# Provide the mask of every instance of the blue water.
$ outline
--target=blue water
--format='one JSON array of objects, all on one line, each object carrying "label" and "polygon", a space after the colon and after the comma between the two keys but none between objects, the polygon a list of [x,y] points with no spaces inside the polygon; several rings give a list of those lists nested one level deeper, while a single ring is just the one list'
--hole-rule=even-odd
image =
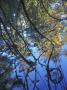
[{"label": "blue water", "polygon": [[[3,57],[7,57],[9,63],[10,62],[11,62],[12,60],[13,64],[11,64],[11,66],[13,69],[9,74],[9,76],[10,80],[14,80],[11,82],[6,84],[6,88],[9,89],[12,85],[13,81],[16,80],[16,72],[14,71],[17,71],[17,74],[21,80],[27,84],[28,84],[28,86],[29,90],[33,90],[33,88],[35,88],[34,90],[38,90],[39,87],[39,90],[49,90],[49,87],[47,83],[48,77],[47,73],[46,68],[48,61],[48,57],[47,57],[43,55],[40,56],[41,52],[40,54],[40,49],[36,46],[34,46],[34,42],[33,44],[32,40],[30,41],[29,39],[29,47],[28,45],[29,50],[33,53],[25,58],[29,61],[35,62],[35,58],[37,60],[36,69],[34,69],[30,72],[29,72],[27,77],[27,81],[25,81],[26,79],[25,80],[26,71],[23,70],[21,64],[22,66],[23,60],[21,63],[21,57],[20,59],[15,56],[16,55],[10,54],[9,54],[8,50],[4,49],[3,49],[1,53],[0,51],[0,55]],[[65,80],[65,81],[67,85],[67,55],[65,55],[65,50],[67,53],[67,44],[65,41],[60,49],[60,54],[59,52],[60,56],[59,59],[61,60],[57,60],[56,64],[53,60],[50,61],[49,66],[51,68],[55,68],[56,66],[56,68],[61,66],[63,73],[64,77],[63,79],[60,83],[59,82],[55,88],[55,84],[53,82],[49,81],[50,82],[51,90],[64,90],[63,87],[64,84],[62,82],[63,81]],[[19,84],[15,85],[14,85],[12,90],[23,90],[23,88],[22,84],[17,83]],[[29,65],[25,64],[24,65],[23,67],[27,69],[29,68]],[[63,36],[65,32],[61,32],[61,33]],[[36,75],[36,83],[35,80],[35,73]],[[52,76],[56,79],[56,77],[55,77],[56,75]],[[36,85],[37,86],[34,86],[34,82]],[[64,35],[62,38],[63,40]],[[62,84],[62,88],[61,85],[59,84]],[[16,65],[16,69],[15,67]],[[36,70],[36,74],[35,72]]]},{"label": "blue water", "polygon": [[[37,63],[36,68],[37,72],[36,77],[37,81],[36,79],[37,83],[36,86],[37,84],[36,90],[37,90],[38,86],[39,88],[39,90],[43,90],[41,89],[45,90],[49,90],[46,88],[48,88],[47,83],[47,76],[46,67],[45,69],[47,62],[48,58],[44,56],[42,56],[38,59],[41,59],[39,60],[41,64],[46,65],[42,67],[38,62],[38,60]],[[61,48],[60,53],[60,57],[61,61],[60,59],[60,64],[62,68],[65,80],[67,81],[67,56],[64,55],[64,51],[67,50],[67,44],[65,43]],[[20,67],[20,62],[15,55],[9,55],[8,53],[4,52],[0,52],[0,55],[4,57],[5,55],[7,57],[9,61],[14,60],[16,60],[15,63],[17,66],[16,68],[18,76],[20,76],[24,82],[25,78],[25,75],[21,68]],[[30,76],[26,79],[28,79],[28,82],[29,90],[33,90],[34,85],[33,84],[31,81],[31,79],[34,83],[35,81],[35,70],[34,70],[28,74]],[[38,48],[31,45],[29,48],[32,52],[32,53],[35,57],[37,60],[38,58],[40,54],[39,52],[40,52]],[[15,87],[11,90],[23,90],[22,87],[23,89],[22,85],[16,85],[18,86],[13,86]],[[12,79],[16,79],[16,75],[14,70],[13,70],[10,75],[11,80]],[[34,61],[35,63],[35,60],[32,55],[31,56],[27,56],[27,60]],[[54,63],[52,60],[50,63],[50,67],[54,68]],[[53,86],[54,88],[53,84],[51,84],[52,90],[54,90],[54,89]],[[14,68],[14,64],[12,64],[13,69]],[[7,86],[9,87],[9,83]],[[58,88],[60,88],[59,86]]]}]

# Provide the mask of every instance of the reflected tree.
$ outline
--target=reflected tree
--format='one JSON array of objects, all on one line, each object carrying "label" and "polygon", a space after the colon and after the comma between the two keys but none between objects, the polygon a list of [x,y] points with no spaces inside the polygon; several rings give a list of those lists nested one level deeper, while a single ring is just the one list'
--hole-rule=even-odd
[{"label": "reflected tree", "polygon": [[[0,61],[0,76],[1,74],[0,81],[0,85],[2,89],[7,90],[13,90],[14,87],[19,85],[19,86],[23,88],[23,90],[41,90],[41,87],[39,87],[41,80],[43,85],[44,84],[45,88],[44,86],[43,89],[48,90],[56,90],[59,88],[62,90],[67,90],[67,87],[62,70],[60,63],[60,56],[59,51],[60,53],[60,48],[62,45],[62,40],[60,35],[60,31],[64,28],[63,23],[62,25],[61,21],[67,18],[61,18],[61,16],[65,9],[64,6],[64,1],[58,0],[46,0],[48,1],[42,0],[1,0],[0,3],[0,40],[4,41],[4,45],[2,46],[0,46],[0,50],[3,52],[4,48],[5,49],[7,53],[11,55],[11,58],[13,54],[14,56],[15,57],[10,60],[8,56],[8,55],[4,57],[1,52]],[[10,77],[11,73],[15,73],[15,78],[13,79]],[[43,77],[39,69],[40,67],[43,72],[45,77]],[[52,62],[54,63],[53,67],[50,66],[51,61]],[[33,73],[33,77],[31,77],[32,75]],[[21,74],[21,75],[19,74],[20,72]],[[44,79],[47,78],[47,80]],[[54,85],[54,87],[51,86]],[[36,48],[36,52],[35,50]],[[31,88],[30,86],[31,84]],[[57,86],[58,84],[58,88]],[[4,86],[4,88],[2,87]],[[3,86],[2,85],[3,83]]]}]

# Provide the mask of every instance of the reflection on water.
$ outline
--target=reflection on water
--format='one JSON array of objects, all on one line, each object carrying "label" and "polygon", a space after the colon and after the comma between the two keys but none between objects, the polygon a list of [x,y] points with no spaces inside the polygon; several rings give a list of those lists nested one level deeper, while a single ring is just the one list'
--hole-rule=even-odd
[{"label": "reflection on water", "polygon": [[[66,84],[67,82],[66,83],[67,79],[67,75],[66,77],[67,69],[66,71],[67,65],[66,61],[67,59],[67,47],[66,40],[64,39],[62,40],[65,40],[63,45],[62,45],[58,56],[56,55],[52,58],[50,59],[52,59],[49,64],[49,69],[47,68],[48,58],[48,57],[43,54],[41,56],[41,50],[36,46],[33,45],[35,44],[31,41],[30,40],[28,44],[30,45],[28,47],[32,53],[32,56],[31,54],[26,57],[27,59],[28,60],[34,62],[35,62],[36,59],[36,65],[32,66],[32,67],[28,65],[24,62],[23,62],[21,58],[19,60],[15,55],[9,54],[8,50],[7,48],[6,53],[4,48],[2,51],[1,53],[0,51],[0,65],[2,64],[4,65],[0,66],[0,72],[1,76],[4,72],[4,75],[3,78],[0,77],[1,78],[0,81],[2,84],[0,88],[0,90],[2,90],[1,88],[5,87],[4,88],[4,90],[7,89],[5,90],[10,90],[11,87],[11,90],[24,90],[22,89],[29,90],[43,90],[41,89],[46,90],[67,90]],[[5,68],[4,69],[5,65],[7,65],[6,67],[6,71]],[[64,33],[65,36],[66,32],[66,30]],[[57,53],[58,49],[57,50],[55,53]],[[7,71],[8,66],[9,68]],[[8,73],[5,74],[5,72],[6,72]],[[50,54],[48,53],[47,53],[48,55]],[[61,33],[62,35],[62,32]]]},{"label": "reflection on water", "polygon": [[[21,52],[26,58],[28,62],[29,60],[30,64],[28,64],[20,58],[17,55],[17,57],[11,53],[9,53],[9,49],[7,47],[3,47],[5,46],[5,44],[2,39],[2,41],[0,41],[0,51],[1,49],[0,56],[0,90],[67,90],[67,74],[66,76],[67,70],[66,71],[67,65],[67,60],[66,62],[67,58],[67,30],[66,32],[67,26],[67,21],[65,20],[64,20],[61,22],[64,26],[64,30],[61,30],[57,32],[56,31],[52,32],[45,36],[47,36],[52,41],[55,46],[54,50],[50,58],[50,55],[52,50],[52,46],[50,42],[42,39],[40,44],[37,41],[35,45],[35,40],[29,37],[32,36],[28,33],[29,38],[28,36],[27,38],[26,33],[26,31],[24,32],[23,33],[24,36],[26,41],[27,41],[26,45],[26,50],[27,50],[25,54],[24,50],[25,52],[24,43],[20,41],[22,40],[17,40],[15,43],[15,44],[20,43],[17,46],[18,48]],[[63,16],[60,18],[64,18],[64,16]],[[48,65],[48,63],[49,59],[50,61]],[[20,45],[20,49],[19,47]]]}]

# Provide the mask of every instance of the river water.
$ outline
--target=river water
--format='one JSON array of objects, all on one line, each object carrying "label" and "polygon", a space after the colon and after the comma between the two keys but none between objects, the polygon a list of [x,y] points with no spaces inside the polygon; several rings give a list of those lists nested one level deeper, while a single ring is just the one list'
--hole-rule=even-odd
[{"label": "river water", "polygon": [[[39,88],[39,90],[43,90],[41,89],[45,90],[49,90],[49,86],[47,84],[47,76],[48,78],[47,74],[45,66],[46,67],[45,65],[47,64],[47,58],[45,56],[41,56],[39,59],[39,63],[37,60],[36,71],[37,69],[36,76],[36,82],[35,81],[35,68],[33,71],[29,72],[26,83],[28,83],[28,88],[29,90],[33,90],[34,87],[35,89],[36,90]],[[66,62],[67,58],[67,44],[64,40],[63,46],[61,47],[60,54],[60,62],[57,62],[57,65],[60,66],[61,64],[61,66],[65,80],[66,84],[67,82],[67,60]],[[13,64],[12,63],[12,67],[15,68],[15,66],[16,64],[16,68],[17,74],[19,77],[20,78],[24,81],[25,81],[25,72],[21,70],[20,64],[20,60],[17,59],[15,55],[9,55],[8,51],[4,50],[1,52],[0,51],[0,56],[5,57],[3,56],[8,57],[6,58],[10,61],[13,60],[14,61],[15,59],[15,65]],[[30,40],[29,42],[30,44],[29,48],[34,56],[35,56],[36,60],[38,58],[40,54],[38,53],[40,52],[38,48],[39,47],[34,46],[34,42],[33,44]],[[55,90],[53,89],[58,90],[58,89],[62,90],[66,90],[67,89],[60,89],[62,88],[60,87],[64,87],[59,84],[55,86],[55,83],[54,85],[51,81],[50,83],[51,87],[51,90]],[[20,83],[16,84],[15,86],[13,86],[12,90],[23,90],[23,85]],[[9,75],[10,75],[10,80],[12,79],[14,79],[12,80],[16,79],[16,74],[15,70],[14,70],[12,71],[11,71]],[[27,60],[30,60],[35,62],[35,60],[32,55],[29,55],[27,58]],[[13,81],[12,82],[8,82],[6,85],[7,90],[12,86]],[[50,63],[50,67],[54,68],[55,66],[55,64],[52,60]],[[65,35],[66,31],[62,31],[61,35],[62,34]],[[33,85],[36,83],[36,85],[36,86]],[[63,81],[64,81],[63,79],[60,83]],[[40,65],[43,64],[43,66]],[[62,85],[64,85],[63,82]]]},{"label": "river water", "polygon": [[[66,88],[67,82],[67,41],[63,38],[66,38],[67,30],[61,30],[60,34],[63,41],[63,44],[61,48],[60,49],[60,53],[59,51],[60,57],[59,56],[60,61],[59,59],[55,64],[55,62],[51,60],[49,64],[50,66],[51,69],[52,67],[52,71],[50,71],[51,75],[51,79],[50,77],[48,81],[48,78],[49,76],[47,72],[46,67],[48,60],[48,58],[47,57],[42,55],[39,59],[40,53],[40,49],[36,46],[34,46],[34,42],[33,44],[32,40],[30,40],[28,41],[29,45],[28,47],[32,53],[32,55],[28,55],[26,58],[26,59],[31,61],[34,62],[35,62],[36,59],[37,61],[36,68],[32,70],[29,72],[28,73],[26,77],[26,71],[22,70],[21,66],[21,59],[19,60],[15,55],[9,54],[8,50],[4,49],[3,48],[1,52],[0,50],[0,56],[3,57],[7,58],[9,60],[7,61],[11,63],[12,60],[13,64],[12,62],[11,66],[13,69],[14,70],[10,70],[12,71],[6,75],[10,78],[8,78],[9,81],[5,84],[5,89],[3,89],[4,87],[0,87],[0,90],[24,90],[24,89],[27,90],[67,90],[67,86]],[[64,20],[60,23],[63,23],[64,27],[67,27],[67,21],[65,20]],[[28,69],[29,66],[27,65],[23,66],[22,66],[23,68]],[[0,72],[0,73],[4,71],[3,70],[1,67]],[[4,43],[0,41],[1,44],[0,45],[2,45],[2,47]],[[19,82],[17,78],[17,77],[18,75],[19,80]],[[23,84],[24,82],[25,86],[25,88]],[[1,80],[0,80],[1,83],[3,81]],[[48,86],[48,82],[49,80],[49,84]],[[58,76],[55,75],[58,74]],[[35,60],[34,58],[35,56]],[[17,76],[16,75],[17,73]],[[23,83],[22,82],[23,81]]]}]

